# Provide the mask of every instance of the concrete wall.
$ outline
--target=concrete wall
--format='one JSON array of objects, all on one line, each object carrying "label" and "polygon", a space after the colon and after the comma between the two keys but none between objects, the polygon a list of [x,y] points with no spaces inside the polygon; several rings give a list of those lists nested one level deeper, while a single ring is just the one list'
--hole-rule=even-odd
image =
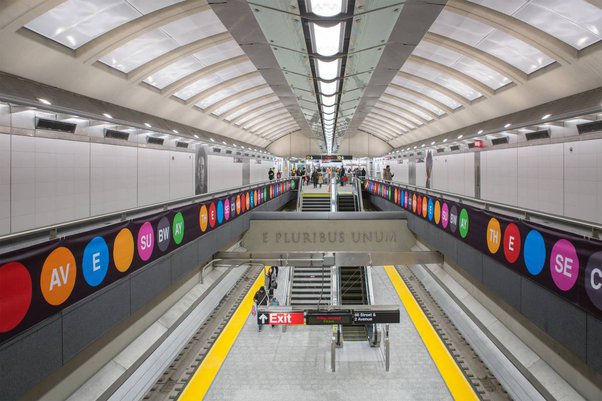
[{"label": "concrete wall", "polygon": [[[407,212],[409,228],[420,240],[443,253],[446,262],[457,266],[476,283],[490,291],[510,308],[520,314],[547,335],[598,373],[602,373],[602,350],[599,342],[602,337],[602,321],[593,315],[577,307],[525,277],[522,276],[424,220]],[[401,210],[398,206],[379,197],[370,195],[370,199],[380,210],[395,211]]]},{"label": "concrete wall", "polygon": [[[135,319],[143,307],[158,297],[176,288],[177,283],[209,261],[214,253],[229,246],[238,240],[248,228],[252,212],[243,215],[213,231],[112,284],[40,323],[4,344],[0,348],[0,400],[9,400],[16,399],[50,375],[74,359],[81,352],[100,340],[112,330],[129,319]],[[296,193],[291,192],[261,205],[253,210],[268,211],[278,210],[294,197]]]}]

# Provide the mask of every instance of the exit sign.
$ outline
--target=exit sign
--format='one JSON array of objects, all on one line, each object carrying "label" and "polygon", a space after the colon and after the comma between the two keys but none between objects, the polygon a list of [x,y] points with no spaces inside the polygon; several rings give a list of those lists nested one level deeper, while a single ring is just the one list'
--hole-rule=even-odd
[{"label": "exit sign", "polygon": [[474,142],[474,147],[477,148],[484,148],[484,141],[482,140],[476,139]]}]

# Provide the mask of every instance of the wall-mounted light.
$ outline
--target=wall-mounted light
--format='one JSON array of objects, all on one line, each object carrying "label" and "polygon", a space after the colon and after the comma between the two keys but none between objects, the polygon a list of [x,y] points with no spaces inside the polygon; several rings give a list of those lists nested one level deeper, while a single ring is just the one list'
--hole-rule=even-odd
[{"label": "wall-mounted light", "polygon": [[152,128],[151,124],[145,122],[144,125],[149,128]]},{"label": "wall-mounted light", "polygon": [[211,143],[212,142],[214,142],[216,141],[212,138],[210,138]]},{"label": "wall-mounted light", "polygon": [[103,113],[102,115],[107,118],[111,119],[113,118],[112,115],[111,115],[107,113]]},{"label": "wall-mounted light", "polygon": [[552,114],[547,114],[541,117],[543,118],[540,119],[544,120],[550,117],[551,115]]},{"label": "wall-mounted light", "polygon": [[483,130],[479,130],[477,133],[478,135],[479,133],[479,135],[483,133]]},{"label": "wall-mounted light", "polygon": [[504,124],[504,128],[508,128],[512,125],[509,123],[505,125]]},{"label": "wall-mounted light", "polygon": [[462,139],[463,137],[463,135],[461,134],[459,135],[458,135],[457,139]]},{"label": "wall-mounted light", "polygon": [[45,99],[41,98],[37,98],[37,100],[41,103],[45,104],[46,105],[50,105],[53,104],[49,101]]}]

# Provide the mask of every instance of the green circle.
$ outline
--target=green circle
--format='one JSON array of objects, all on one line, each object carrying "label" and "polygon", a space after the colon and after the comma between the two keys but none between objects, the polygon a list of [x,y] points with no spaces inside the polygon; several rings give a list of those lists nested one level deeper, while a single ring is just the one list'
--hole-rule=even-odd
[{"label": "green circle", "polygon": [[183,216],[181,212],[179,212],[174,216],[172,228],[172,232],[173,238],[175,243],[179,245],[182,241],[184,237],[184,221]]},{"label": "green circle", "polygon": [[297,181],[293,180],[292,180],[290,184],[292,190],[294,190],[296,185],[295,182]]},{"label": "green circle", "polygon": [[462,238],[466,238],[469,228],[469,218],[467,210],[463,208],[460,213],[458,225],[460,234]]}]

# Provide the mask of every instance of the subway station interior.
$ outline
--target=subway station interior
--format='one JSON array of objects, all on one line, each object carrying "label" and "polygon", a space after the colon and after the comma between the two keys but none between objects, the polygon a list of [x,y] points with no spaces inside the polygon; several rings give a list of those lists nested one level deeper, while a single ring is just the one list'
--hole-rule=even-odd
[{"label": "subway station interior", "polygon": [[602,0],[0,0],[0,401],[337,400],[560,400],[602,400]]}]

